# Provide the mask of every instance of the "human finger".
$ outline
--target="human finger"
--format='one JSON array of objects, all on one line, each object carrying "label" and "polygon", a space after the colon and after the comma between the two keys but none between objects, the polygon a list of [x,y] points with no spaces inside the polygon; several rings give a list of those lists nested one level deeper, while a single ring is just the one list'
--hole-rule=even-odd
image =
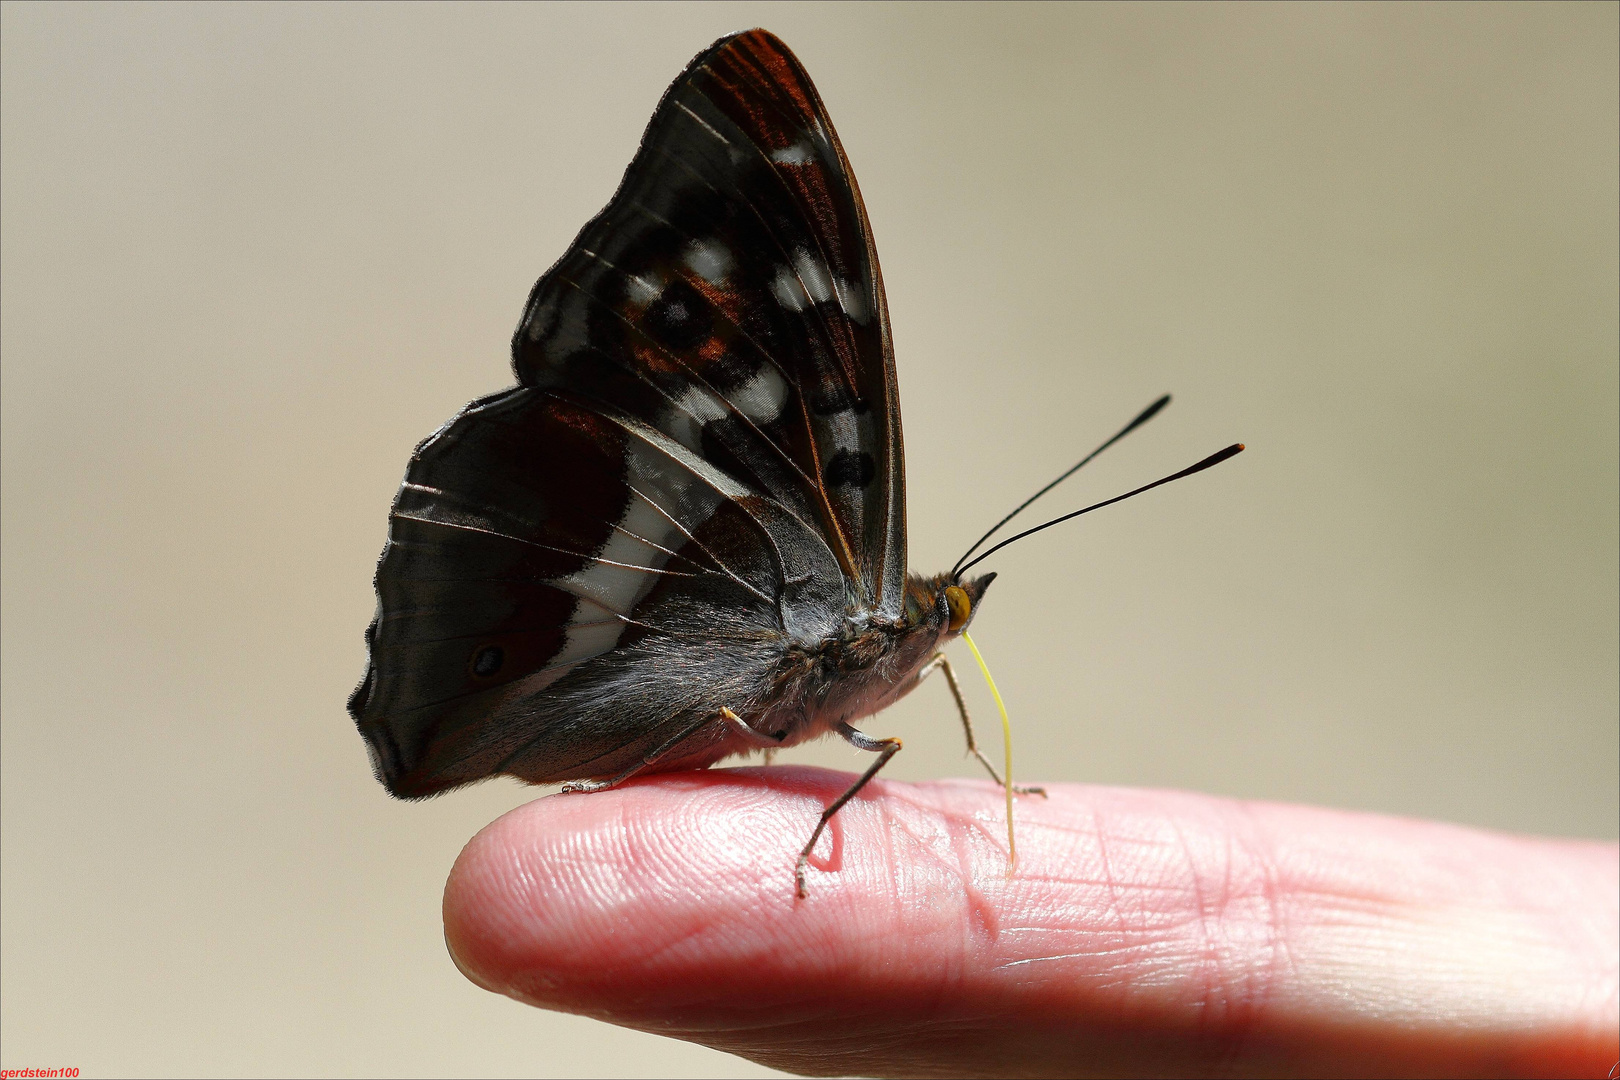
[{"label": "human finger", "polygon": [[1616,971],[1620,964],[1620,854],[1614,845],[1542,840],[1409,820],[1158,791],[1054,785],[1049,799],[1018,799],[1019,866],[1008,876],[1003,800],[990,784],[876,782],[838,813],[814,860],[807,899],[794,896],[792,865],[821,808],[848,783],[847,775],[806,769],[741,769],[663,776],[598,794],[544,798],[503,816],[470,843],[453,870],[444,898],[447,942],[469,978],[520,1000],[719,1047],[782,1069],[815,1074],[926,1075],[1248,1074],[1253,1075],[1604,1075],[1620,1050]]}]

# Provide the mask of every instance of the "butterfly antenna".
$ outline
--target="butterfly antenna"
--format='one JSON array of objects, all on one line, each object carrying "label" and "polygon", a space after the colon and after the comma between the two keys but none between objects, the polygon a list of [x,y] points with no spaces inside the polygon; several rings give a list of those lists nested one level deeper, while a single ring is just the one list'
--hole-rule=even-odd
[{"label": "butterfly antenna", "polygon": [[1234,444],[1176,473],[1118,496],[1059,517],[1019,533],[996,544],[954,572],[958,578],[970,568],[1001,549],[1017,541],[1055,525],[1106,506],[1122,501],[1168,483],[1202,471],[1229,459],[1245,449],[1244,444]]},{"label": "butterfly antenna", "polygon": [[957,566],[952,572],[953,580],[959,580],[964,564],[979,547],[1022,511],[1061,483],[1107,448],[1130,432],[1150,419],[1171,401],[1171,395],[1165,394],[1149,406],[1126,426],[1068,470],[1027,499],[993,526],[971,546],[958,561]]}]

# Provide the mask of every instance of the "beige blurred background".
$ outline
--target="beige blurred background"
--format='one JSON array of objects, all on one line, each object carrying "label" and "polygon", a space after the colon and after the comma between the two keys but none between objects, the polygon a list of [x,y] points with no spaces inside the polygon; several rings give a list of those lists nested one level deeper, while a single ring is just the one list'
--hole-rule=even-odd
[{"label": "beige blurred background", "polygon": [[[1048,500],[1053,515],[1157,477],[1239,438],[1250,452],[1217,470],[1009,549],[975,630],[1013,709],[1023,778],[1182,787],[1589,838],[1617,836],[1617,5],[1245,7],[778,6],[51,6],[10,2],[0,9],[3,250],[3,1065],[113,1074],[763,1075],[767,1070],[695,1046],[531,1010],[472,987],[446,959],[437,910],[445,872],[473,831],[537,792],[503,780],[415,806],[391,801],[374,781],[342,704],[359,675],[386,512],[411,447],[469,399],[508,384],[507,343],[528,288],[611,193],[666,82],[717,35],[760,23],[783,35],[814,75],[861,180],[883,261],[897,342],[908,448],[912,566],[942,570],[992,521],[1167,389],[1177,404]],[[930,686],[867,728],[907,740],[890,777],[972,775],[944,688]],[[854,751],[826,745],[797,758],[853,769]]]}]

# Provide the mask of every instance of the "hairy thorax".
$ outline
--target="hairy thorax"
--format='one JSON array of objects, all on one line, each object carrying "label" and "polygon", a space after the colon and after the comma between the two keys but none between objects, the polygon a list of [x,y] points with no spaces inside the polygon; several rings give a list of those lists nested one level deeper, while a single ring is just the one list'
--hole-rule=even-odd
[{"label": "hairy thorax", "polygon": [[850,723],[878,712],[910,690],[920,669],[931,659],[941,643],[940,627],[931,620],[914,621],[905,617],[886,623],[850,614],[838,634],[807,645],[793,644],[785,653],[774,681],[776,690],[769,699],[779,704],[755,722],[756,729],[773,736],[784,731],[782,746],[791,745],[827,734],[839,723]]}]

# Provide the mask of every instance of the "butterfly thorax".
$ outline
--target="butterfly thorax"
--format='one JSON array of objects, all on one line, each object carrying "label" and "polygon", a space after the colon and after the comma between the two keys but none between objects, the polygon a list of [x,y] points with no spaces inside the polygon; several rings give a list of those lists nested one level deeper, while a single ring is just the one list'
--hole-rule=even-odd
[{"label": "butterfly thorax", "polygon": [[931,576],[909,575],[906,582],[905,603],[899,619],[879,619],[857,602],[853,602],[838,632],[816,642],[792,644],[784,653],[769,700],[778,704],[754,721],[756,729],[769,734],[783,733],[782,746],[791,745],[824,735],[840,722],[848,723],[876,713],[914,688],[921,669],[952,639],[962,632],[994,574],[958,584],[948,575]]}]

